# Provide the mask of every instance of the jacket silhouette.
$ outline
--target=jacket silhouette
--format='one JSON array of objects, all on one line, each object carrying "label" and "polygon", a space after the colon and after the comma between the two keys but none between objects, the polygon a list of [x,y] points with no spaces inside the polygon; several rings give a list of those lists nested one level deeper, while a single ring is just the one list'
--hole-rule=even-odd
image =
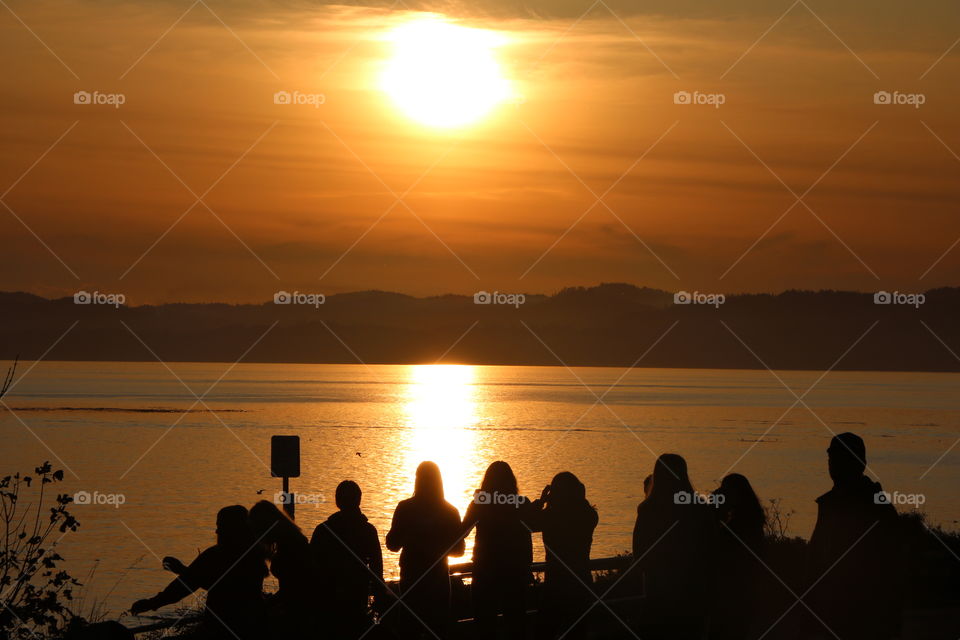
[{"label": "jacket silhouette", "polygon": [[318,573],[325,584],[322,589],[323,596],[332,612],[338,630],[337,637],[357,637],[369,627],[368,601],[371,594],[381,593],[383,568],[382,553],[377,530],[360,510],[361,488],[353,481],[344,481],[336,488],[336,504],[340,510],[333,514],[315,528],[310,543]]},{"label": "jacket silhouette", "polygon": [[247,511],[243,506],[236,505],[219,510],[217,517],[217,544],[204,550],[187,567],[172,557],[164,561],[178,576],[171,581],[166,588],[151,598],[135,602],[130,611],[135,614],[175,603],[199,589],[207,589],[204,623],[205,632],[212,637],[261,638],[264,611],[263,600],[263,580],[268,575],[264,554],[252,535],[247,522]]},{"label": "jacket silhouette", "polygon": [[463,555],[464,543],[460,534],[461,522],[458,510],[445,501],[441,474],[438,465],[428,461],[420,464],[417,470],[413,497],[400,502],[395,510],[390,530],[385,538],[388,550],[400,552],[400,586],[402,603],[396,607],[403,614],[404,637],[417,637],[423,634],[442,637],[447,634],[450,621],[450,584],[447,557]]},{"label": "jacket silhouette", "polygon": [[818,512],[817,521],[808,548],[807,582],[811,590],[806,600],[820,620],[809,621],[815,632],[831,638],[835,633],[841,640],[878,639],[893,637],[899,628],[899,592],[896,584],[897,514],[880,485],[865,476],[866,454],[864,441],[853,433],[843,433],[833,438],[827,452],[829,473],[834,482],[833,489],[817,498]]}]

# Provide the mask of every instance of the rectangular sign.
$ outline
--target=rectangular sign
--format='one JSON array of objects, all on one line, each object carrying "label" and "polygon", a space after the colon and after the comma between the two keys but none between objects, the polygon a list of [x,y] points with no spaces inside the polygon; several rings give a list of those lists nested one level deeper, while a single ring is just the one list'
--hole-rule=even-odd
[{"label": "rectangular sign", "polygon": [[271,439],[271,477],[300,477],[300,440],[298,435],[274,435]]}]

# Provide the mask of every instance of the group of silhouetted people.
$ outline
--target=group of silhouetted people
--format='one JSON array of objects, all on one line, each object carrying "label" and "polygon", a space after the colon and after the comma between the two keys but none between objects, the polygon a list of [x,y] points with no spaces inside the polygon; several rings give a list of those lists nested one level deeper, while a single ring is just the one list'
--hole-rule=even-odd
[{"label": "group of silhouetted people", "polygon": [[[889,556],[896,552],[896,510],[880,499],[881,486],[865,477],[866,453],[862,438],[848,432],[834,437],[827,452],[833,488],[818,499],[818,519],[808,547],[807,573],[802,591],[794,593],[767,566],[765,542],[766,513],[746,476],[730,473],[711,494],[697,494],[690,482],[685,460],[677,454],[662,454],[644,483],[644,500],[638,505],[632,543],[632,559],[603,590],[595,586],[589,555],[599,514],[587,499],[585,485],[570,471],[558,473],[535,501],[522,495],[511,467],[502,460],[490,464],[464,516],[445,499],[440,467],[427,461],[417,467],[414,494],[397,505],[385,542],[388,551],[399,552],[400,581],[393,589],[383,581],[383,562],[379,534],[361,511],[361,487],[346,480],[336,488],[337,512],[316,527],[309,542],[298,526],[272,502],[226,507],[217,514],[216,542],[188,565],[168,556],[162,564],[176,576],[157,596],[135,602],[130,610],[135,614],[172,604],[201,588],[207,591],[204,621],[197,637],[358,639],[372,633],[402,638],[449,638],[454,621],[448,558],[464,555],[466,537],[475,529],[471,591],[475,637],[520,639],[532,632],[542,639],[584,638],[598,616],[626,627],[622,632],[648,639],[713,638],[732,640],[761,637],[776,626],[788,626],[799,637],[851,640],[892,638],[900,614]],[[531,601],[533,533],[541,533],[545,552],[544,578],[535,603]],[[782,611],[767,611],[763,605],[776,588],[792,593]],[[263,581],[271,573],[280,585],[276,594],[264,598]],[[538,610],[533,624],[528,624],[528,609]]]}]

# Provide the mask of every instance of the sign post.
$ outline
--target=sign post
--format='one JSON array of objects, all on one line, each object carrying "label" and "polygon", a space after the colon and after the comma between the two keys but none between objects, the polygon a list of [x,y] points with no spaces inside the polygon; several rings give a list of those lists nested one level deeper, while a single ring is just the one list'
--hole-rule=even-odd
[{"label": "sign post", "polygon": [[289,477],[300,477],[300,440],[298,435],[273,435],[271,439],[271,477],[282,477],[282,504],[284,510],[292,520],[295,516],[295,503],[294,494],[289,491]]}]

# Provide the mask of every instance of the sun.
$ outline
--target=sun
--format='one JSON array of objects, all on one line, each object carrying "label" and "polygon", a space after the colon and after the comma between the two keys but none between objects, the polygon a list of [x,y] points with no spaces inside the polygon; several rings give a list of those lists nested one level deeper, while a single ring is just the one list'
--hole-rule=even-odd
[{"label": "sun", "polygon": [[431,127],[444,128],[460,127],[477,121],[510,96],[510,86],[495,55],[495,49],[504,42],[503,36],[492,31],[461,26],[434,14],[427,14],[405,22],[391,31],[386,37],[393,47],[393,55],[386,64],[381,76],[381,88],[402,112],[415,121]]}]

